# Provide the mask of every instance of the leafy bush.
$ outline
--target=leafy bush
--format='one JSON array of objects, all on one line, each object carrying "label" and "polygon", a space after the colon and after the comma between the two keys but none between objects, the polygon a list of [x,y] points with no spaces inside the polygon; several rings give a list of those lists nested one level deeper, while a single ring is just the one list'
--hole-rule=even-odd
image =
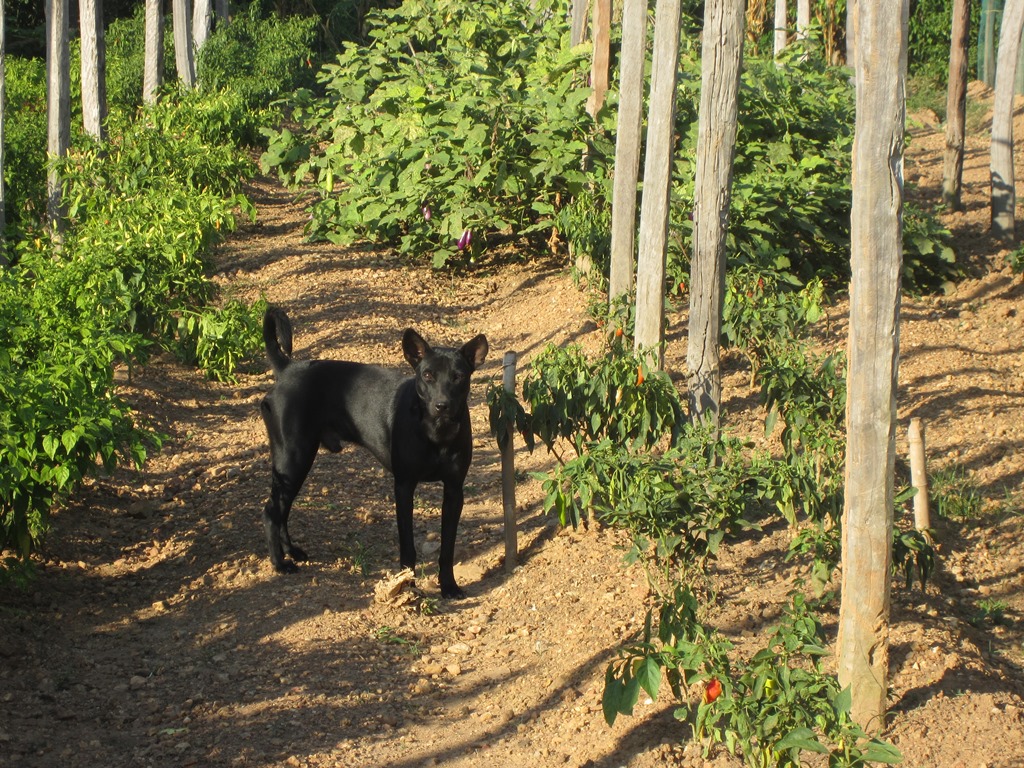
[{"label": "leafy bush", "polygon": [[794,290],[791,276],[773,271],[762,271],[749,267],[737,267],[727,273],[725,298],[722,315],[722,346],[739,348],[751,363],[751,385],[757,380],[761,363],[807,335],[808,329],[824,317],[824,284],[817,278],[798,290]]},{"label": "leafy bush", "polygon": [[[132,16],[112,21],[105,30],[106,60],[106,84],[108,104],[111,112],[123,111],[132,112],[142,104],[142,96],[145,54],[145,4],[139,4]],[[163,67],[163,83],[174,84],[177,77],[175,62],[171,19],[169,15],[165,20]]]},{"label": "leafy bush", "polygon": [[248,109],[259,109],[300,87],[308,87],[314,84],[313,55],[312,48],[316,33],[316,18],[297,16],[261,16],[258,3],[253,3],[247,11],[235,14],[229,23],[218,26],[200,51],[197,66],[197,76],[200,89],[207,91],[229,91],[238,96]]},{"label": "leafy bush", "polygon": [[550,346],[534,359],[522,384],[523,398],[529,406],[528,429],[551,451],[560,440],[568,442],[578,455],[586,451],[588,444],[607,438],[618,444],[640,449],[651,448],[666,438],[674,442],[683,423],[682,405],[671,381],[665,373],[650,369],[647,360],[628,349],[616,329],[608,353],[591,359],[577,346],[558,347]]},{"label": "leafy bush", "polygon": [[6,93],[4,135],[4,160],[3,177],[7,226],[10,232],[38,223],[45,211],[46,201],[46,140],[47,132],[45,66],[43,61],[4,56]]},{"label": "leafy bush", "polygon": [[115,327],[104,314],[69,318],[56,311],[69,286],[61,269],[51,269],[41,273],[13,267],[0,273],[0,548],[11,548],[23,560],[46,532],[51,508],[69,494],[85,476],[121,461],[142,462],[149,447],[158,442],[152,433],[138,427],[129,407],[113,393],[113,363],[139,342],[128,333]]},{"label": "leafy bush", "polygon": [[135,122],[112,121],[112,141],[75,151],[59,163],[69,217],[59,248],[45,236],[20,239],[12,265],[0,273],[0,545],[25,559],[47,530],[50,511],[86,476],[124,461],[142,462],[148,449],[159,442],[114,393],[113,365],[142,362],[155,345],[202,365],[212,377],[229,378],[241,357],[259,348],[261,303],[251,308],[233,302],[218,310],[208,308],[214,294],[207,276],[209,248],[235,224],[237,210],[252,213],[252,205],[237,191],[252,166],[236,149],[205,143],[195,117],[204,113],[191,99],[178,104],[163,104]]},{"label": "leafy bush", "polygon": [[[854,129],[854,99],[846,70],[822,64],[817,57],[800,58],[793,51],[780,67],[770,58],[747,58],[741,81],[739,120],[727,241],[729,267],[748,266],[757,271],[771,273],[797,286],[818,277],[828,284],[842,285],[849,279],[850,218],[852,202],[851,157]],[[670,242],[667,270],[671,292],[688,273],[692,241],[693,186],[696,167],[697,109],[699,98],[699,58],[684,58],[677,110],[677,132],[683,140],[674,165],[671,230],[679,235]],[[912,292],[932,291],[963,275],[949,244],[950,235],[931,215],[907,205],[904,220],[904,286]]]},{"label": "leafy bush", "polygon": [[666,573],[685,571],[692,565],[702,565],[715,556],[725,536],[754,527],[754,516],[761,504],[760,458],[750,461],[741,442],[725,438],[712,442],[705,431],[687,429],[677,444],[662,454],[640,453],[622,446],[607,438],[588,446],[586,452],[570,460],[549,476],[541,476],[546,497],[543,504],[545,511],[558,514],[561,523],[578,525],[586,514],[601,523],[626,529],[634,540],[628,561],[643,560]]},{"label": "leafy bush", "polygon": [[[829,766],[862,766],[870,762],[897,763],[903,758],[893,746],[868,736],[850,717],[850,689],[841,690],[835,678],[824,671],[821,659],[827,655],[822,628],[800,595],[795,595],[780,624],[769,630],[767,645],[748,660],[731,660],[732,644],[698,619],[698,601],[687,588],[681,587],[660,600],[655,631],[653,611],[649,613],[641,639],[620,651],[620,658],[607,667],[603,703],[606,720],[612,724],[619,714],[631,714],[642,688],[654,699],[659,695],[663,670],[673,694],[681,705],[674,715],[679,719],[693,718],[694,737],[705,741],[705,758],[714,744],[722,744],[752,768],[800,768],[804,753],[826,754]],[[694,704],[687,687],[698,687],[699,697]]]},{"label": "leafy bush", "polygon": [[[433,254],[434,266],[443,266],[456,257],[471,258],[492,240],[550,231],[561,206],[605,171],[602,162],[610,145],[599,150],[591,141],[592,123],[584,108],[588,90],[579,85],[587,66],[584,51],[567,48],[564,2],[486,0],[470,5],[452,0],[409,0],[398,9],[369,15],[371,46],[350,48],[324,68],[319,79],[326,93],[322,99],[300,89],[291,105],[299,130],[272,132],[262,163],[292,183],[300,183],[311,173],[321,199],[313,205],[310,235],[344,243],[360,238],[393,243],[405,254]],[[587,173],[580,162],[585,151],[593,164]]]}]

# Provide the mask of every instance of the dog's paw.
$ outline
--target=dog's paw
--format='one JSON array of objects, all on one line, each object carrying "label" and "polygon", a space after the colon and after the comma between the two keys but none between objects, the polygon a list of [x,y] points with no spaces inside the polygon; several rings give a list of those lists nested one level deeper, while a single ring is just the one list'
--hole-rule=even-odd
[{"label": "dog's paw", "polygon": [[456,583],[445,585],[441,585],[441,596],[446,599],[459,600],[466,598],[467,595]]},{"label": "dog's paw", "polygon": [[292,574],[297,573],[299,569],[295,562],[288,560],[284,560],[279,563],[274,563],[273,565],[275,572],[282,574]]},{"label": "dog's paw", "polygon": [[304,550],[294,545],[292,545],[288,548],[287,553],[294,562],[305,562],[310,559]]}]

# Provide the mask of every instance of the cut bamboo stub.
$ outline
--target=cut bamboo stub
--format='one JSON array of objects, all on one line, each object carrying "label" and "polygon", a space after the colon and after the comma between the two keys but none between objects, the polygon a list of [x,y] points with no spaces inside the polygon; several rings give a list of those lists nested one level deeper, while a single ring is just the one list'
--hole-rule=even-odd
[{"label": "cut bamboo stub", "polygon": [[[504,518],[505,548],[505,571],[510,572],[517,566],[517,533],[513,434],[515,430],[510,430],[507,441],[501,451],[502,495]],[[503,385],[506,391],[515,393],[516,352],[505,352],[503,360]]]},{"label": "cut bamboo stub", "polygon": [[928,499],[928,488],[925,453],[925,442],[924,427],[920,418],[912,418],[908,430],[908,439],[912,486],[918,490],[913,500],[914,508],[915,528],[923,533],[930,539],[930,515]]}]

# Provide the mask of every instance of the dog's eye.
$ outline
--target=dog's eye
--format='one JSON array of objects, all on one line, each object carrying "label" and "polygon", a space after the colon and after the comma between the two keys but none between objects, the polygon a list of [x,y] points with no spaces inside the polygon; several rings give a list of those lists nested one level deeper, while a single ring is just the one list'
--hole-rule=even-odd
[{"label": "dog's eye", "polygon": [[423,373],[422,376],[423,379],[428,382],[434,382],[435,376],[433,372],[428,370]]}]

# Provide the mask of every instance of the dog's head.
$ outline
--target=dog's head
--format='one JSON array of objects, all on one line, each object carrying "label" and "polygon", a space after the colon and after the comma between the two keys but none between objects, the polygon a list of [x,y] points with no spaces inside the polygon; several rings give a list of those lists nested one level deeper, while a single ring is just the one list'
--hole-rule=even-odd
[{"label": "dog's head", "polygon": [[426,419],[433,427],[439,437],[453,437],[458,428],[464,412],[470,386],[470,376],[485,360],[489,348],[485,335],[478,335],[459,349],[443,348],[432,348],[415,330],[409,329],[404,332],[402,344],[405,357],[416,373],[416,391],[423,404]]}]

